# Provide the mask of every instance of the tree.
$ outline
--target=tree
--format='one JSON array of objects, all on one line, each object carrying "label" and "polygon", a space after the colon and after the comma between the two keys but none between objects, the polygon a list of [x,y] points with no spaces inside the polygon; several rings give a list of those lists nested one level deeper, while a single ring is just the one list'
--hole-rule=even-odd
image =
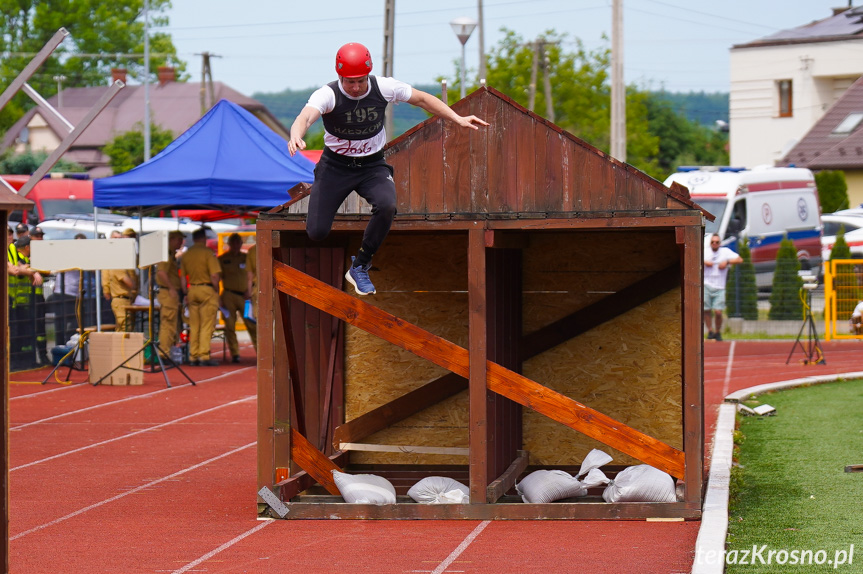
[{"label": "tree", "polygon": [[[8,85],[53,35],[63,26],[71,33],[39,69],[29,82],[42,96],[49,97],[57,93],[57,83],[54,76],[64,76],[62,88],[106,85],[110,77],[110,69],[114,67],[127,68],[130,77],[141,81],[144,73],[143,50],[144,33],[143,0],[118,0],[110,2],[99,0],[0,0],[0,51],[5,55],[0,61],[0,85]],[[176,67],[180,79],[187,66],[177,55],[173,42],[168,34],[151,30],[168,25],[168,17],[163,14],[170,5],[170,0],[149,0],[150,26],[151,71],[164,64]],[[15,100],[17,113],[0,117],[0,130],[6,128],[33,103],[24,95],[19,93]]]},{"label": "tree", "polygon": [[[14,154],[9,151],[5,153],[0,158],[0,173],[13,175],[15,174],[26,175],[33,174],[48,156],[47,152],[42,151],[34,152],[28,150],[20,154]],[[79,164],[61,158],[51,169],[50,172],[57,173],[63,172],[70,173],[79,173],[85,171],[84,167]]]},{"label": "tree", "polygon": [[748,244],[748,238],[742,237],[738,244],[738,253],[744,262],[737,265],[732,265],[729,271],[726,287],[726,298],[727,310],[729,317],[741,317],[747,320],[758,320],[758,310],[757,305],[758,295],[755,269]]},{"label": "tree", "polygon": [[790,320],[802,318],[803,308],[800,293],[803,283],[798,273],[800,266],[796,250],[793,243],[786,235],[781,242],[776,259],[776,265],[774,273],[768,318],[772,320]]},{"label": "tree", "polygon": [[[610,85],[609,81],[610,49],[587,50],[579,39],[572,41],[550,29],[543,36],[551,87],[555,121],[557,125],[607,153],[610,148]],[[727,163],[723,137],[688,120],[660,98],[634,86],[628,86],[626,97],[627,145],[627,162],[658,179],[664,179],[674,168],[674,163],[683,158],[704,159],[701,163]],[[522,105],[528,107],[534,46],[512,31],[504,28],[505,36],[487,55],[487,83]],[[549,118],[541,69],[537,75],[534,112]],[[455,101],[459,87],[458,80],[451,86],[450,101]],[[574,44],[576,49],[568,51],[563,46]]]},{"label": "tree", "polygon": [[850,248],[845,238],[845,230],[844,225],[840,225],[839,231],[837,233],[834,245],[830,252],[829,261],[841,259],[852,259]]},{"label": "tree", "polygon": [[843,171],[826,170],[815,173],[815,178],[820,204],[824,213],[833,213],[839,210],[849,208],[849,199],[847,191],[847,183],[845,175]]},{"label": "tree", "polygon": [[[114,174],[121,173],[130,170],[144,162],[144,141],[143,126],[139,124],[138,129],[120,134],[103,147],[103,152],[110,157],[110,165]],[[175,139],[170,130],[164,130],[155,125],[151,124],[151,157],[157,154],[170,144]]]}]

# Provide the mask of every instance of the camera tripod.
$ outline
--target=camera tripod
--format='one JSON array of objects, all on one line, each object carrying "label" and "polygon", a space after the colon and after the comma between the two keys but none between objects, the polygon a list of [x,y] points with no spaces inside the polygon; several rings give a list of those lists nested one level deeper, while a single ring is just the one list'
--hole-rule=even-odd
[{"label": "camera tripod", "polygon": [[[818,337],[817,331],[811,310],[811,290],[804,287],[800,289],[800,297],[803,303],[804,309],[804,321],[798,333],[797,337],[785,364],[788,364],[798,345],[807,357],[801,361],[805,365],[810,365],[819,364],[826,365],[826,361],[823,354]],[[804,339],[804,331],[806,331],[806,335]]]}]

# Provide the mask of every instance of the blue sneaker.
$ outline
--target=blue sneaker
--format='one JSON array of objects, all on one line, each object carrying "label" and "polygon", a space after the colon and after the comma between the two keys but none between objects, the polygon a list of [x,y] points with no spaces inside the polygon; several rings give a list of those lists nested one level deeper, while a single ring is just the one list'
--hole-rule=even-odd
[{"label": "blue sneaker", "polygon": [[364,266],[353,266],[355,258],[353,255],[351,258],[351,266],[345,275],[346,280],[354,287],[358,295],[362,296],[376,293],[375,288],[370,279],[368,274],[371,264]]}]

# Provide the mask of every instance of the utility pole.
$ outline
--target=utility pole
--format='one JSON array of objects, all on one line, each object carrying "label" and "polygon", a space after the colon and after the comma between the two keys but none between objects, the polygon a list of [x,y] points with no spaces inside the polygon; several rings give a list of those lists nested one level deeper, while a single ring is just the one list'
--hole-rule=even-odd
[{"label": "utility pole", "polygon": [[623,19],[622,0],[612,0],[612,18],[611,89],[611,121],[610,148],[611,156],[623,162],[626,162],[626,124],[625,89],[623,74]]},{"label": "utility pole", "polygon": [[[384,21],[383,65],[382,75],[385,77],[393,77],[394,43],[394,28],[395,6],[395,0],[385,0]],[[385,117],[385,129],[388,139],[394,138],[394,107],[391,102],[386,106]]]},{"label": "utility pole", "polygon": [[[202,56],[202,67],[200,93],[201,116],[205,115],[208,110],[215,104],[214,88],[210,58],[218,58],[222,56],[204,52],[199,54],[194,54]],[[207,105],[207,93],[209,96],[209,105]]]},{"label": "utility pole", "polygon": [[479,52],[479,75],[480,85],[486,78],[487,73],[484,49],[484,27],[483,4],[482,0],[478,0],[478,30]]},{"label": "utility pole", "polygon": [[144,0],[144,77],[143,81],[144,87],[144,134],[143,132],[144,143],[143,158],[145,163],[150,160],[151,133],[150,100],[149,86],[150,62],[149,29],[149,0]]},{"label": "utility pole", "polygon": [[535,107],[536,85],[539,60],[539,40],[532,42],[533,51],[533,55],[529,88],[528,107],[529,111],[534,111]]},{"label": "utility pole", "polygon": [[553,123],[555,122],[555,118],[550,78],[550,60],[548,54],[545,49],[545,43],[543,40],[542,45],[542,63],[544,75],[544,86],[546,105],[546,118]]}]

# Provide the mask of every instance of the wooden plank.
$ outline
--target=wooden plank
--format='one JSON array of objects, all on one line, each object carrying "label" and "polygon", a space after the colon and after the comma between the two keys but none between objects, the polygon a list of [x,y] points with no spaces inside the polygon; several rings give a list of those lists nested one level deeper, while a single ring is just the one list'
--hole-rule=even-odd
[{"label": "wooden plank", "polygon": [[275,293],[272,272],[272,236],[274,232],[258,228],[256,235],[256,243],[260,252],[258,268],[258,325],[261,335],[258,342],[257,369],[257,490],[264,486],[270,486],[275,482],[274,447],[275,422],[274,405],[274,339],[263,335],[273,332],[273,305],[272,300]]},{"label": "wooden plank", "polygon": [[[411,213],[410,208],[411,197],[412,191],[411,186],[412,184],[410,167],[411,163],[411,150],[407,140],[404,145],[400,145],[397,152],[386,156],[386,161],[393,167],[394,173],[394,178],[396,189],[397,207],[398,213]],[[365,229],[365,224],[363,224],[361,229]],[[417,185],[421,185],[420,181]]]},{"label": "wooden plank", "polygon": [[504,472],[495,480],[488,484],[486,500],[489,503],[495,503],[508,491],[514,486],[518,478],[528,466],[529,456],[527,451],[519,450],[518,455]]},{"label": "wooden plank", "polygon": [[684,503],[615,503],[593,502],[533,504],[512,501],[493,504],[416,504],[402,498],[403,503],[391,505],[373,505],[347,504],[331,497],[302,497],[288,505],[291,511],[284,518],[289,520],[356,519],[370,520],[379,519],[412,520],[422,519],[443,520],[643,520],[650,518],[681,518],[694,520],[701,518],[701,509],[688,506]]},{"label": "wooden plank", "polygon": [[595,303],[577,311],[525,337],[522,344],[523,361],[535,356],[624,313],[678,286],[680,281],[680,267],[673,265],[610,295]]},{"label": "wooden plank", "polygon": [[441,169],[443,160],[441,121],[436,121],[428,124],[412,141],[410,171],[411,169],[411,180],[415,187],[411,191],[411,213],[445,213],[444,202],[444,194],[443,173]]},{"label": "wooden plank", "polygon": [[485,494],[488,483],[488,469],[489,461],[487,448],[489,440],[488,413],[487,364],[487,313],[486,298],[487,294],[486,273],[487,265],[484,232],[481,228],[469,231],[468,260],[469,356],[469,399],[470,499],[472,504],[479,504],[485,502]]},{"label": "wooden plank", "polygon": [[404,419],[462,391],[467,388],[467,381],[464,377],[451,373],[444,376],[403,395],[336,428],[333,437],[334,446],[342,442],[357,442]]},{"label": "wooden plank", "polygon": [[288,194],[290,195],[291,199],[287,202],[268,210],[268,213],[274,214],[288,210],[289,207],[310,195],[311,191],[311,185],[304,182],[300,182],[288,190]]},{"label": "wooden plank", "polygon": [[380,452],[412,453],[469,456],[470,452],[470,448],[456,447],[445,447],[402,445],[393,445],[358,443],[345,442],[338,445],[340,450],[345,451]]},{"label": "wooden plank", "polygon": [[333,461],[318,450],[301,434],[292,426],[291,431],[291,459],[310,476],[332,494],[341,496],[332,476],[332,470],[342,470]]},{"label": "wooden plank", "polygon": [[[470,142],[469,150],[470,164],[470,201],[465,210],[472,213],[488,213],[489,186],[488,167],[488,147],[490,139],[490,130],[486,128],[475,130],[468,129]],[[470,101],[470,112],[480,118],[485,120],[489,115],[488,102],[487,97]]]},{"label": "wooden plank", "polygon": [[[305,471],[301,471],[290,477],[275,484],[274,489],[277,495],[285,503],[296,496],[300,493],[314,486],[317,482],[314,478]],[[337,467],[344,468],[349,463],[349,453],[341,451],[337,451],[328,457]]]},{"label": "wooden plank", "polygon": [[519,113],[515,115],[515,151],[514,163],[516,167],[516,180],[517,202],[513,207],[519,211],[531,211],[535,209],[536,178],[536,171],[535,120],[526,114]]},{"label": "wooden plank", "polygon": [[[683,477],[684,464],[683,453],[660,441],[507,369],[489,361],[486,365],[490,389],[607,445],[679,478]],[[275,285],[278,290],[328,312],[351,324],[464,377],[470,377],[469,354],[467,350],[343,292],[305,275],[282,263],[274,262]],[[482,235],[478,233],[478,242],[482,245]]]},{"label": "wooden plank", "polygon": [[281,336],[285,343],[285,349],[289,374],[290,392],[290,401],[292,406],[293,416],[292,426],[296,426],[301,432],[305,432],[306,428],[305,419],[304,395],[301,376],[298,366],[298,358],[296,352],[296,344],[291,327],[290,301],[283,293],[279,292],[276,298],[276,305],[281,321]]},{"label": "wooden plank", "polygon": [[845,466],[844,471],[844,472],[848,473],[857,472],[863,472],[863,464],[856,464],[854,465],[849,465]]},{"label": "wooden plank", "polygon": [[703,491],[704,435],[703,348],[704,342],[702,312],[702,301],[703,293],[702,284],[703,234],[701,228],[689,227],[683,228],[684,242],[681,246],[682,274],[681,304],[682,312],[682,363],[681,367],[683,380],[682,400],[683,410],[683,448],[685,453],[686,465],[684,480],[684,501],[694,504],[701,504]]},{"label": "wooden plank", "polygon": [[560,158],[563,151],[563,142],[559,134],[552,132],[548,132],[546,143],[545,169],[546,183],[544,194],[541,204],[546,206],[545,211],[555,211],[560,212],[562,204],[561,197],[563,190],[563,168]]},{"label": "wooden plank", "polygon": [[452,122],[446,121],[443,125],[443,145],[442,154],[443,176],[443,185],[445,197],[445,203],[444,207],[447,212],[466,212],[470,210],[471,204],[471,158],[470,154],[471,134],[474,130],[464,128]]}]

